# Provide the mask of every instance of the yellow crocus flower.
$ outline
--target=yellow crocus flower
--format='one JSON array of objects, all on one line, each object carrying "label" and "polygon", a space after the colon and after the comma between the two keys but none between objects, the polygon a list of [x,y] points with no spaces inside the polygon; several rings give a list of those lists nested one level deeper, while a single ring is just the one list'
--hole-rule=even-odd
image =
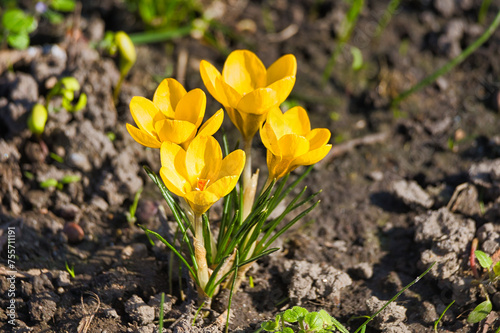
[{"label": "yellow crocus flower", "polygon": [[204,213],[217,201],[231,192],[237,183],[245,163],[245,153],[239,149],[232,152],[223,159],[221,147],[215,138],[211,136],[198,136],[192,140],[187,150],[171,142],[163,142],[161,146],[161,164],[160,175],[167,188],[175,194],[185,199],[195,214],[200,215]]},{"label": "yellow crocus flower", "polygon": [[265,120],[269,109],[283,103],[290,93],[295,83],[295,77],[297,68],[296,57],[290,54],[283,56],[273,63],[267,70],[261,61],[253,52],[246,50],[236,50],[229,55],[223,67],[222,74],[212,65],[203,59],[200,64],[200,71],[202,79],[209,93],[225,107],[231,120],[241,133],[246,141],[252,138]]},{"label": "yellow crocus flower", "polygon": [[127,129],[130,135],[139,143],[145,146],[153,148],[160,148],[163,142],[172,142],[187,147],[189,143],[197,134],[202,135],[213,135],[220,127],[223,120],[223,111],[221,109],[205,122],[202,127],[198,130],[202,122],[205,113],[206,103],[206,94],[200,89],[194,89],[188,92],[185,89],[177,80],[168,78],[162,81],[156,90],[152,101],[143,97],[137,96],[133,97],[130,103],[130,110],[134,120],[138,127],[137,128],[127,123]]},{"label": "yellow crocus flower", "polygon": [[267,149],[267,164],[269,172],[269,180],[278,179],[289,173],[299,166],[315,164],[326,156],[330,150],[332,145],[328,144],[331,134],[329,130],[325,128],[319,128],[311,130],[309,118],[305,109],[301,107],[297,106],[284,113],[277,107],[270,110],[266,122],[262,127],[260,131],[261,138],[263,143]]}]

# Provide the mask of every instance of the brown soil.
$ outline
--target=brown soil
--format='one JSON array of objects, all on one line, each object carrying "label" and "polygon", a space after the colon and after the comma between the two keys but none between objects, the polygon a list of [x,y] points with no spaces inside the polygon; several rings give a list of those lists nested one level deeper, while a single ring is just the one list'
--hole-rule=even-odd
[{"label": "brown soil", "polygon": [[[325,309],[353,332],[363,321],[350,317],[368,315],[423,272],[433,261],[437,264],[431,272],[398,299],[392,307],[369,326],[367,332],[432,332],[434,322],[452,300],[457,300],[440,322],[440,332],[489,332],[499,327],[500,292],[490,286],[493,311],[482,324],[467,324],[466,317],[483,300],[469,264],[472,240],[478,238],[479,248],[493,256],[500,247],[500,91],[500,31],[457,68],[403,102],[397,109],[389,109],[390,100],[447,62],[478,37],[488,25],[476,23],[481,1],[404,1],[378,39],[373,32],[387,4],[367,0],[351,39],[339,55],[330,78],[323,86],[321,77],[335,46],[339,27],[348,9],[347,2],[282,0],[259,2],[223,0],[223,11],[218,20],[223,28],[210,30],[219,46],[189,36],[138,48],[138,60],[125,82],[116,108],[111,95],[119,75],[115,60],[92,47],[103,35],[104,30],[119,30],[134,17],[118,1],[84,6],[80,20],[82,35],[61,34],[61,28],[42,23],[32,39],[33,48],[27,51],[0,50],[0,255],[0,330],[19,332],[74,332],[88,321],[88,332],[150,332],[157,331],[159,295],[166,292],[165,315],[167,332],[219,332],[228,296],[223,292],[214,302],[211,313],[191,326],[196,306],[196,295],[186,272],[163,246],[151,246],[141,229],[128,223],[125,215],[139,187],[145,186],[138,208],[138,222],[166,236],[172,235],[172,215],[141,166],[159,170],[158,152],[141,147],[127,134],[125,123],[133,123],[127,104],[136,95],[150,98],[163,76],[177,77],[189,89],[203,86],[197,67],[203,58],[221,68],[228,50],[248,48],[256,52],[267,66],[284,53],[293,53],[298,61],[297,83],[290,98],[308,109],[313,127],[329,127],[335,148],[304,182],[313,192],[322,189],[320,205],[277,244],[281,250],[253,265],[248,275],[253,276],[254,288],[245,281],[233,300],[230,332],[253,332],[279,312],[298,304],[312,310]],[[44,134],[35,139],[24,125],[33,104],[41,101],[57,78],[69,75],[76,77],[89,97],[87,108],[71,115],[64,110],[50,114]],[[79,175],[82,180],[57,188],[41,189],[39,183],[49,178],[61,179],[65,175]],[[15,280],[8,266],[9,230],[15,230]],[[365,63],[358,72],[351,68],[350,46],[359,47]],[[255,142],[254,158],[265,170],[265,153],[260,142]],[[206,113],[211,114],[221,107],[210,96]],[[490,22],[500,7],[492,2],[485,22]],[[11,300],[15,303],[15,326],[8,323]],[[224,125],[231,137],[236,137],[228,118]],[[72,279],[64,268],[66,262],[76,270]],[[137,22],[128,24],[131,32],[142,27]],[[177,67],[184,56],[188,56],[185,69]],[[79,241],[80,230],[69,222],[76,222],[85,235]],[[65,26],[73,23],[73,16],[66,17]],[[49,153],[60,155],[64,160],[56,161]],[[15,296],[9,294],[13,280]],[[250,29],[240,30],[244,21]]]}]

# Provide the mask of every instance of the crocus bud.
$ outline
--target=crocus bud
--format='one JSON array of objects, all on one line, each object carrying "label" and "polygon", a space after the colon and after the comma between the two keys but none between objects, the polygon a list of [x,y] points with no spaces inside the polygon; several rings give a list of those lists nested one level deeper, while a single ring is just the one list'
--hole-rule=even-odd
[{"label": "crocus bud", "polygon": [[120,73],[123,77],[127,74],[136,61],[137,57],[135,47],[129,36],[123,31],[118,31],[115,35],[115,41],[118,47],[120,54]]}]

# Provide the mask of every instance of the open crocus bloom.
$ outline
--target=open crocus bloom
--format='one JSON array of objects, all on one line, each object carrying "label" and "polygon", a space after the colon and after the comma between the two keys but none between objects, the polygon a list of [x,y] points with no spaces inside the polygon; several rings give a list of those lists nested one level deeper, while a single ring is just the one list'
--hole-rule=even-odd
[{"label": "open crocus bloom", "polygon": [[139,128],[137,128],[127,123],[127,129],[130,135],[139,143],[145,146],[153,148],[160,148],[162,143],[166,141],[175,143],[186,147],[196,134],[207,135],[213,135],[220,127],[223,120],[223,114],[222,109],[217,112],[198,129],[202,122],[205,113],[206,103],[206,94],[200,89],[195,89],[187,92],[181,84],[174,79],[165,79],[160,84],[156,90],[152,101],[145,98],[137,96],[133,97],[130,103],[130,109],[135,122]]},{"label": "open crocus bloom", "polygon": [[229,55],[223,67],[222,74],[212,65],[203,59],[200,64],[200,71],[202,79],[209,93],[225,107],[231,120],[241,133],[245,139],[251,139],[262,125],[270,108],[278,106],[285,101],[294,86],[297,67],[296,58],[290,54],[283,56],[273,63],[267,70],[261,61],[253,52],[246,50],[236,50]]},{"label": "open crocus bloom", "polygon": [[185,199],[195,214],[203,214],[217,201],[231,192],[236,185],[245,164],[245,153],[241,150],[236,150],[232,152],[223,159],[221,148],[216,139],[211,136],[197,136],[190,144],[187,150],[171,142],[163,142],[161,148],[161,164],[160,175],[167,188],[175,194]]},{"label": "open crocus bloom", "polygon": [[261,138],[263,143],[267,149],[267,163],[269,171],[269,179],[278,179],[284,176],[299,166],[304,165],[311,165],[317,163],[327,155],[331,148],[331,144],[327,144],[330,138],[331,134],[329,130],[325,128],[320,128],[311,130],[310,123],[307,113],[302,107],[295,107],[284,113],[277,107],[270,110],[266,122],[262,127],[260,131]]}]

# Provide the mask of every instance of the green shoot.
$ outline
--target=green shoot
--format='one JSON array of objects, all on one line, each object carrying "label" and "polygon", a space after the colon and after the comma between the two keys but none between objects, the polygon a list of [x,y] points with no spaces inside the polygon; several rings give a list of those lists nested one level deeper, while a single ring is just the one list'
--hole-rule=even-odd
[{"label": "green shoot", "polygon": [[75,278],[74,265],[71,265],[71,268],[68,264],[66,260],[65,263],[65,265],[66,271],[70,274],[71,278]]},{"label": "green shoot", "polygon": [[478,22],[479,24],[483,24],[486,18],[486,15],[490,6],[491,2],[491,0],[483,0],[481,4],[481,5],[478,16]]},{"label": "green shoot", "polygon": [[161,295],[160,304],[159,321],[158,332],[161,333],[163,332],[164,316],[164,299],[165,295],[162,291]]},{"label": "green shoot", "polygon": [[340,29],[339,35],[337,39],[337,43],[336,47],[327,64],[323,73],[322,79],[324,85],[330,77],[338,56],[339,56],[346,44],[349,40],[355,27],[359,16],[364,6],[364,0],[352,0],[351,6],[344,20]]},{"label": "green shoot", "polygon": [[455,302],[455,300],[453,300],[445,309],[440,316],[434,323],[434,329],[435,333],[438,333],[438,326],[445,314],[448,310]]},{"label": "green shoot", "polygon": [[58,190],[62,190],[64,187],[64,185],[72,183],[79,182],[82,178],[78,175],[67,175],[65,176],[59,180],[57,180],[53,178],[49,178],[39,183],[39,186],[44,189],[54,187],[58,189]]},{"label": "green shoot", "polygon": [[491,24],[485,32],[475,41],[460,54],[456,57],[448,62],[442,67],[430,75],[425,78],[409,89],[405,91],[400,94],[392,101],[391,105],[394,109],[398,104],[409,96],[432,83],[439,77],[447,73],[451,70],[456,66],[465,60],[468,56],[474,52],[491,37],[500,24],[500,10]]},{"label": "green shoot", "polygon": [[16,8],[12,9],[8,9],[3,13],[2,18],[3,35],[9,46],[21,50],[25,49],[29,46],[30,42],[29,34],[37,28],[38,24],[37,20],[32,15],[26,14],[23,10]]},{"label": "green shoot", "polygon": [[137,220],[135,215],[140,197],[143,190],[142,186],[141,188],[139,188],[135,194],[133,203],[130,205],[129,210],[130,211],[126,212],[126,217],[129,224],[134,224],[136,221]]},{"label": "green shoot", "polygon": [[64,163],[64,161],[63,157],[60,156],[55,153],[51,152],[50,152],[49,156],[54,160],[57,162],[62,163]]}]

